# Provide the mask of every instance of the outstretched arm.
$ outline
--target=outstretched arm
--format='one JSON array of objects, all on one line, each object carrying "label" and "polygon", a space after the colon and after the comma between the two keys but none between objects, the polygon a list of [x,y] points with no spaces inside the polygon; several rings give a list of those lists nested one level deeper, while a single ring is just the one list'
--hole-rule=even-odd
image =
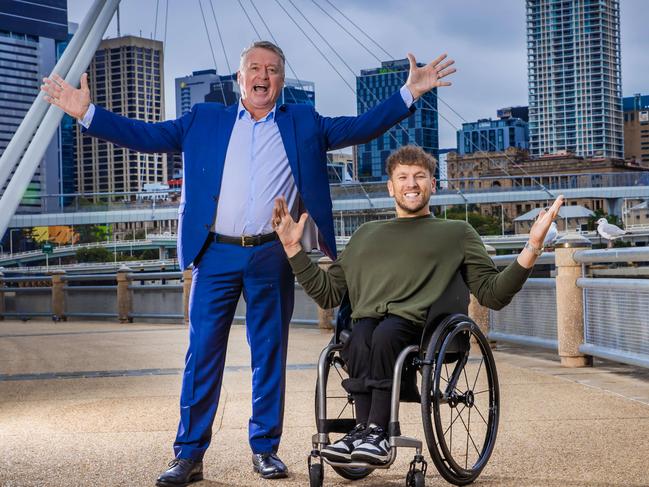
[{"label": "outstretched arm", "polygon": [[339,305],[347,289],[347,286],[343,269],[338,260],[331,265],[328,271],[323,270],[313,263],[302,249],[300,242],[308,216],[307,212],[301,215],[299,221],[295,222],[289,213],[285,198],[281,196],[275,200],[271,222],[282,243],[292,269],[298,281],[308,295],[323,309],[330,309]]},{"label": "outstretched arm", "polygon": [[[327,150],[335,149],[365,143],[381,135],[396,124],[414,112],[414,106],[407,105],[401,94],[397,92],[392,96],[359,116],[327,117],[320,117],[320,122],[326,141]],[[404,89],[407,89],[415,100],[434,88],[450,86],[450,82],[443,79],[454,73],[456,69],[452,67],[454,60],[447,60],[447,55],[443,54],[427,65],[418,67],[414,56],[409,53],[408,57],[410,65],[408,78]]]},{"label": "outstretched arm", "polygon": [[[95,107],[91,120],[90,126],[84,126],[83,133],[114,143],[120,146],[141,152],[180,152],[185,131],[195,116],[193,111],[176,120],[154,123],[149,123],[137,120],[132,120],[110,112],[99,107]],[[46,94],[45,99],[51,104],[60,108],[66,113],[80,121],[84,119],[91,105],[90,93],[86,72],[80,78],[80,88],[76,88],[55,73],[49,78],[43,78],[43,84],[40,89]]]},{"label": "outstretched arm", "polygon": [[[525,283],[538,256],[528,248],[524,249],[519,255],[517,259],[500,272],[487,253],[480,237],[471,226],[467,225],[463,241],[465,255],[462,270],[463,277],[472,293],[482,305],[498,310],[506,306]],[[552,221],[556,216],[564,198],[560,195],[549,210],[540,214],[530,233],[530,245],[536,248],[540,248]]]}]

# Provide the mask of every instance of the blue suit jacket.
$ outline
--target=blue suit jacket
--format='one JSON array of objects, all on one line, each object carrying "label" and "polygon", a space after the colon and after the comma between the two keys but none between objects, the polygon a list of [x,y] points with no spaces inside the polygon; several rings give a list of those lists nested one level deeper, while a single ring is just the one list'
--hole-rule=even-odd
[{"label": "blue suit jacket", "polygon": [[[205,242],[216,212],[227,148],[237,113],[237,105],[225,106],[215,103],[202,103],[194,106],[191,112],[175,120],[156,123],[148,123],[121,117],[97,106],[90,127],[82,132],[139,152],[184,153],[183,184],[179,215],[178,257],[181,268],[185,268],[197,257]],[[355,117],[322,117],[310,105],[288,104],[279,106],[276,112],[276,120],[300,197],[318,227],[321,247],[330,257],[335,258],[336,250],[331,201],[328,182],[326,152],[330,150],[364,143],[380,135],[414,111],[414,104],[409,110],[398,92],[362,115]]]}]

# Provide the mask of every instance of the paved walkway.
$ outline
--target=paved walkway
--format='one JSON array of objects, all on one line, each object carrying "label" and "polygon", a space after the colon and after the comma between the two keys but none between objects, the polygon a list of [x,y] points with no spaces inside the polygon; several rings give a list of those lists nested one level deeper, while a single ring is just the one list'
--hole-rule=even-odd
[{"label": "paved walkway", "polygon": [[[0,321],[0,486],[151,486],[172,455],[171,449],[178,418],[177,406],[187,333],[182,326],[141,324],[20,322]],[[501,424],[495,452],[476,485],[495,486],[649,486],[649,372],[614,365],[575,370],[561,369],[551,355],[506,347],[496,353],[501,385]],[[235,326],[232,330],[221,405],[215,425],[215,439],[205,459],[205,480],[196,487],[255,486],[308,486],[306,459],[314,427],[313,396],[316,358],[330,336],[312,328],[294,328],[291,333],[285,434],[279,453],[291,470],[291,478],[281,481],[261,481],[251,471],[247,437],[247,419],[250,413],[250,389],[249,356],[243,327]],[[354,486],[403,486],[409,454],[404,453],[389,471],[378,471]],[[418,406],[402,405],[403,433],[423,438]],[[351,486],[326,467],[325,486]],[[430,486],[446,485],[431,464],[426,483]]]}]

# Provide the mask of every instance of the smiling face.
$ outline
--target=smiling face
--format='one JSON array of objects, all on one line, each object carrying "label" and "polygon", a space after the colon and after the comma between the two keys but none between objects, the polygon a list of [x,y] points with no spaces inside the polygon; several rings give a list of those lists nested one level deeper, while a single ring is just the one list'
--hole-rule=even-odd
[{"label": "smiling face", "polygon": [[431,196],[435,191],[435,178],[432,176],[427,168],[417,165],[410,165],[396,164],[387,183],[390,196],[395,199],[397,217],[411,217],[422,216],[430,214],[429,201]]},{"label": "smiling face", "polygon": [[279,55],[269,49],[261,48],[254,48],[247,52],[241,63],[237,78],[241,91],[242,103],[255,119],[261,118],[274,108],[283,88],[284,82],[284,75],[283,62]]}]

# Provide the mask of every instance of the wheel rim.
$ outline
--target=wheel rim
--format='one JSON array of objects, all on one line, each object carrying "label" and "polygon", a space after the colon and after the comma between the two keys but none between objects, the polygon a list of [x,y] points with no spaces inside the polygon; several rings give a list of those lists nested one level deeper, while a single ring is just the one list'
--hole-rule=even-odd
[{"label": "wheel rim", "polygon": [[[342,361],[334,352],[328,359],[326,375],[327,378],[325,390],[325,396],[327,417],[331,419],[355,418],[355,410],[353,398],[341,385],[342,381],[349,376],[344,367]],[[319,415],[319,407],[317,399],[318,384],[316,383],[315,417],[317,422]],[[330,376],[333,369],[335,375]]]},{"label": "wheel rim", "polygon": [[[448,467],[462,478],[474,477],[483,469],[491,454],[496,438],[498,419],[498,391],[495,364],[487,341],[474,323],[465,321],[457,324],[444,338],[438,352],[433,378],[431,401],[433,409],[436,442]],[[464,367],[461,367],[456,386],[447,394],[457,362],[443,363],[446,357],[450,357],[449,349],[455,338],[464,335],[475,339],[475,343],[471,343],[468,359]]]}]

